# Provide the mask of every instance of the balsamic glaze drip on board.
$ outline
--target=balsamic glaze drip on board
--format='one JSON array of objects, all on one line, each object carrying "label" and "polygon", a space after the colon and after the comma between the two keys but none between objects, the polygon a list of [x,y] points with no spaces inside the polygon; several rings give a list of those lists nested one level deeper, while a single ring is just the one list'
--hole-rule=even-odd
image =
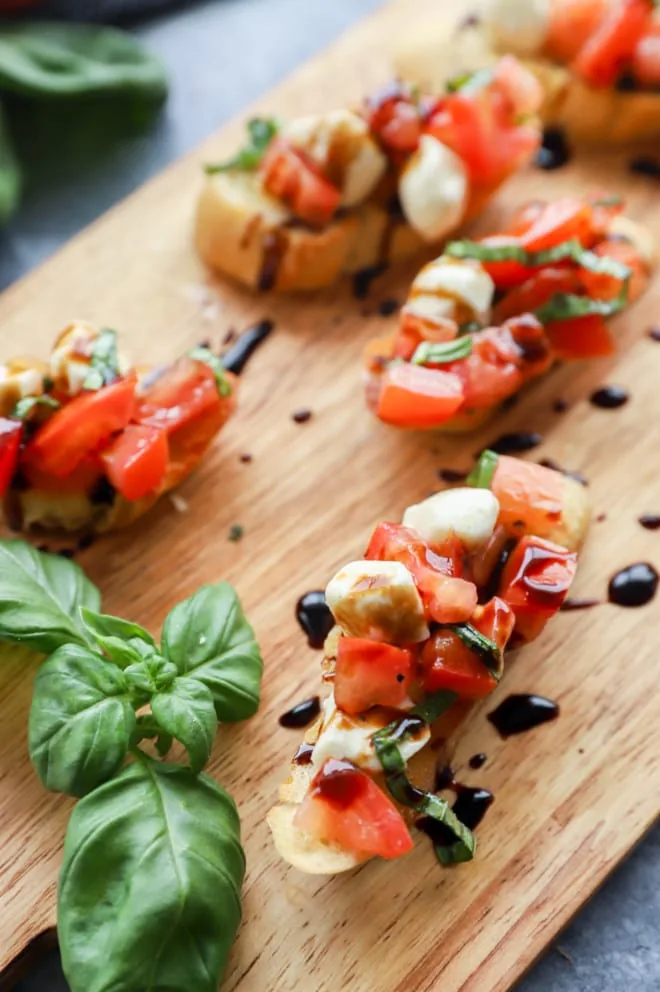
[{"label": "balsamic glaze drip on board", "polygon": [[571,599],[570,597],[565,599],[560,608],[560,611],[565,612],[575,611],[589,609],[601,605],[602,600],[595,598],[590,598],[586,597],[580,598],[576,597]]},{"label": "balsamic glaze drip on board", "polygon": [[487,762],[487,756],[484,752],[473,755],[469,760],[469,764],[470,768],[475,769],[480,769]]},{"label": "balsamic glaze drip on board", "polygon": [[536,447],[541,444],[543,440],[542,435],[535,432],[517,432],[503,434],[488,445],[489,449],[499,454],[507,455],[506,454],[526,452]]},{"label": "balsamic glaze drip on board", "polygon": [[660,342],[660,326],[652,326],[648,331],[648,337],[652,339],[653,341]]},{"label": "balsamic glaze drip on board", "polygon": [[353,277],[353,294],[356,299],[366,299],[370,291],[372,282],[387,269],[386,263],[378,263],[378,264],[366,267],[356,272]]},{"label": "balsamic glaze drip on board", "polygon": [[542,724],[556,719],[559,714],[559,705],[548,698],[532,694],[513,694],[508,697],[493,711],[487,717],[503,738],[528,731]]},{"label": "balsamic glaze drip on board", "polygon": [[649,157],[644,156],[633,159],[629,164],[630,171],[636,174],[643,175],[651,178],[660,179],[660,160]]},{"label": "balsamic glaze drip on board", "polygon": [[293,761],[295,764],[302,765],[306,765],[311,764],[314,750],[314,745],[304,741],[299,747],[294,756]]},{"label": "balsamic glaze drip on board", "polygon": [[380,302],[377,308],[379,314],[385,317],[390,316],[398,310],[400,305],[398,300],[393,298],[387,298]]},{"label": "balsamic glaze drip on board", "polygon": [[569,408],[570,404],[566,399],[562,398],[557,398],[552,404],[554,412],[559,413],[566,412]]},{"label": "balsamic glaze drip on board", "polygon": [[291,415],[291,419],[298,424],[302,424],[308,422],[312,417],[312,413],[311,409],[306,408],[302,408],[293,412]]},{"label": "balsamic glaze drip on board", "polygon": [[334,619],[325,599],[325,594],[323,590],[312,590],[301,596],[296,605],[296,618],[307,637],[309,646],[315,649],[321,649],[327,636],[334,625]]},{"label": "balsamic glaze drip on board", "polygon": [[616,409],[627,403],[629,396],[626,390],[622,387],[615,385],[610,385],[598,389],[593,392],[589,399],[592,405],[605,409]]},{"label": "balsamic glaze drip on board", "polygon": [[248,330],[241,334],[237,342],[220,357],[225,370],[237,375],[241,374],[250,358],[262,343],[271,333],[274,327],[273,320],[264,319]]},{"label": "balsamic glaze drip on board", "polygon": [[583,485],[588,486],[588,478],[578,471],[564,469],[561,465],[552,459],[546,458],[539,461],[540,465],[557,471],[569,478],[571,478]]},{"label": "balsamic glaze drip on board", "polygon": [[465,481],[469,473],[468,471],[463,471],[450,468],[442,468],[438,470],[437,474],[440,480],[447,483],[456,483]]},{"label": "balsamic glaze drip on board", "polygon": [[656,530],[660,529],[660,514],[643,514],[638,519],[639,524],[646,529],[651,530]]},{"label": "balsamic glaze drip on board", "polygon": [[570,161],[571,153],[564,131],[558,127],[549,127],[544,130],[541,146],[538,151],[535,160],[536,166],[547,171],[558,169]]},{"label": "balsamic glaze drip on board", "polygon": [[457,798],[453,806],[453,811],[458,818],[468,829],[473,830],[479,825],[494,800],[494,795],[487,789],[475,787],[460,786]]},{"label": "balsamic glaze drip on board", "polygon": [[608,587],[608,599],[613,604],[626,607],[638,607],[647,604],[655,596],[660,578],[655,568],[648,563],[640,562],[628,566],[622,569],[611,578]]},{"label": "balsamic glaze drip on board", "polygon": [[[473,830],[479,825],[495,797],[489,790],[479,787],[470,787],[456,781],[451,767],[443,766],[436,772],[436,791],[451,790],[457,795],[452,809],[456,816],[468,829]],[[456,839],[453,834],[446,826],[430,817],[423,816],[416,821],[415,826],[429,837],[435,845],[451,845]],[[483,758],[482,765],[487,756],[478,754],[478,758]]]},{"label": "balsamic glaze drip on board", "polygon": [[291,729],[297,729],[306,727],[314,721],[320,712],[320,700],[319,696],[314,696],[297,704],[279,717],[279,721],[280,726]]}]

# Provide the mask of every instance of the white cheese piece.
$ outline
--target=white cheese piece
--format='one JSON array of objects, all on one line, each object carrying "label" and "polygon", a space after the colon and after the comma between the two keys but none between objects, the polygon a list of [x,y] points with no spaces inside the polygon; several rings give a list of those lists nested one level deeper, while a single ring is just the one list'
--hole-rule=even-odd
[{"label": "white cheese piece", "polygon": [[432,296],[442,300],[448,299],[462,303],[474,319],[485,320],[491,308],[495,290],[494,281],[477,260],[456,259],[443,255],[423,267],[415,279],[411,287],[411,299],[408,304],[414,307],[418,299],[424,300]]},{"label": "white cheese piece", "polygon": [[401,562],[364,560],[351,562],[339,571],[329,582],[326,589],[326,601],[336,621],[347,635],[398,644],[417,643],[426,639],[429,635],[421,599],[410,571]]},{"label": "white cheese piece", "polygon": [[439,323],[448,320],[453,320],[456,313],[455,301],[447,297],[428,295],[422,295],[409,297],[402,310],[406,314],[410,314],[415,317],[435,323]]},{"label": "white cheese piece", "polygon": [[422,135],[418,148],[406,164],[399,180],[399,195],[404,215],[412,227],[427,241],[436,241],[443,238],[459,224],[464,214],[468,188],[467,173],[462,161],[451,149],[430,135]]},{"label": "white cheese piece", "polygon": [[[388,724],[392,719],[391,711],[376,709],[360,717],[349,716],[338,709],[332,694],[325,700],[322,726],[312,754],[312,765],[315,771],[319,770],[326,760],[332,758],[348,760],[364,770],[376,773],[383,770],[378,758],[371,738],[374,733]],[[416,736],[402,741],[398,744],[405,762],[426,745],[430,738],[430,729],[427,724]]]},{"label": "white cheese piece", "polygon": [[483,22],[492,40],[493,47],[503,52],[508,52],[518,55],[534,55],[542,50],[548,33],[551,17],[551,0],[486,0],[483,12]]},{"label": "white cheese piece", "polygon": [[9,416],[18,402],[23,398],[40,395],[44,392],[43,379],[45,370],[37,365],[33,367],[26,367],[26,363],[22,361],[10,362],[4,365],[0,365],[0,416]]},{"label": "white cheese piece", "polygon": [[364,201],[380,180],[387,167],[387,159],[371,135],[366,121],[353,111],[343,109],[297,118],[285,124],[280,134],[295,147],[307,153],[317,164],[331,182],[337,182],[342,194],[341,205],[349,207]]},{"label": "white cheese piece", "polygon": [[408,507],[403,516],[403,524],[416,530],[430,545],[440,545],[452,532],[462,541],[468,551],[474,551],[484,546],[493,533],[499,513],[499,502],[490,490],[473,488],[456,488],[436,493],[421,503]]},{"label": "white cheese piece", "polygon": [[[82,392],[84,382],[89,372],[93,345],[100,332],[90,325],[83,322],[75,322],[67,327],[57,338],[50,357],[50,374],[58,389],[70,396],[75,396]],[[125,358],[119,353],[118,362],[120,374],[126,374],[130,366]]]}]

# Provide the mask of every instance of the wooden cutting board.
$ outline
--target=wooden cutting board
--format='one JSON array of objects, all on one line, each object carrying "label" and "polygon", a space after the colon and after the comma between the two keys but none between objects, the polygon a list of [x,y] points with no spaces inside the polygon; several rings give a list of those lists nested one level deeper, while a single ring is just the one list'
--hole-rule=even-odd
[{"label": "wooden cutting board", "polygon": [[[660,478],[657,470],[660,346],[645,334],[660,306],[660,282],[615,326],[621,352],[615,358],[557,369],[479,434],[460,439],[398,433],[376,422],[364,411],[360,382],[360,354],[364,341],[394,324],[375,312],[382,298],[402,299],[418,262],[379,278],[367,303],[355,301],[347,285],[305,298],[255,298],[207,276],[191,248],[191,221],[203,163],[228,153],[243,134],[239,120],[104,217],[0,299],[3,353],[47,351],[56,332],[75,316],[118,328],[138,361],[158,362],[209,336],[218,343],[230,326],[241,328],[266,315],[278,326],[245,373],[239,410],[196,476],[182,488],[189,512],[177,513],[167,499],[129,531],[99,541],[77,558],[102,591],[104,607],[157,631],[168,608],[203,582],[225,578],[236,584],[260,639],[266,663],[261,712],[247,724],[221,731],[211,769],[239,802],[248,861],[243,923],[223,987],[242,992],[422,992],[429,989],[494,991],[509,988],[650,825],[658,812],[660,789],[660,701],[656,639],[660,602],[628,611],[611,605],[560,615],[540,640],[521,654],[493,699],[466,726],[457,750],[460,779],[493,790],[497,801],[479,830],[479,855],[471,865],[442,871],[424,837],[403,863],[371,862],[354,874],[330,879],[309,878],[287,868],[276,858],[264,819],[300,735],[280,728],[276,718],[292,704],[319,690],[319,655],[309,650],[293,616],[296,598],[308,589],[322,587],[337,567],[360,554],[376,521],[399,518],[405,506],[438,487],[439,467],[470,467],[473,454],[501,432],[523,428],[542,432],[546,442],[535,453],[587,474],[596,516],[574,594],[603,597],[611,572],[638,559],[660,562],[660,535],[643,530],[635,520],[643,512],[660,511]],[[55,888],[69,801],[43,792],[27,760],[26,724],[35,664],[16,653],[2,663],[0,752],[0,968],[55,922]],[[352,101],[388,77],[390,56],[412,19],[439,17],[439,0],[395,0],[302,69],[252,109],[289,115]],[[511,184],[481,223],[485,227],[524,199],[602,187],[628,194],[631,215],[660,227],[659,187],[626,171],[627,154],[582,155],[556,174],[532,171]],[[560,720],[504,743],[484,717],[495,702],[514,691],[537,691],[561,702]],[[631,401],[617,412],[595,409],[585,400],[594,387],[610,380],[631,388]],[[467,768],[468,757],[486,751],[489,761],[478,773]],[[306,406],[314,412],[307,424],[294,424],[291,413]],[[246,528],[239,544],[226,539],[234,522]],[[567,399],[568,413],[554,413],[553,400]]]}]

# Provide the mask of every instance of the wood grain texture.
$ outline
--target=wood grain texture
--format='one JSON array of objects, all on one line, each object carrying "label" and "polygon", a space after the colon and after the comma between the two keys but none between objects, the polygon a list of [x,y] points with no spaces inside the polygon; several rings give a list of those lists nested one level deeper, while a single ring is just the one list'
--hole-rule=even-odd
[{"label": "wood grain texture", "polygon": [[[233,122],[217,137],[140,190],[0,299],[3,353],[47,350],[57,330],[75,316],[118,328],[138,361],[160,361],[209,336],[218,342],[229,326],[244,327],[264,315],[277,320],[277,331],[253,360],[242,385],[239,410],[199,471],[181,488],[190,510],[181,515],[166,500],[129,531],[99,540],[77,558],[103,592],[103,607],[158,631],[167,609],[203,582],[225,578],[236,584],[263,647],[266,664],[261,712],[245,725],[221,730],[211,769],[238,800],[248,861],[243,923],[223,987],[240,992],[370,992],[445,991],[495,992],[508,988],[657,816],[660,791],[660,702],[656,640],[660,603],[634,611],[603,605],[594,610],[562,614],[513,664],[497,694],[535,690],[561,701],[562,718],[518,739],[500,741],[481,710],[464,729],[457,751],[460,778],[493,789],[497,801],[479,830],[479,852],[474,864],[441,872],[424,837],[403,863],[372,862],[345,878],[309,878],[287,870],[275,855],[264,819],[300,735],[277,727],[278,714],[318,689],[318,655],[308,649],[294,619],[294,602],[304,590],[321,587],[337,567],[360,554],[376,521],[398,518],[405,506],[438,487],[438,467],[470,467],[473,453],[502,431],[524,428],[543,432],[546,444],[535,453],[587,474],[595,511],[608,517],[594,524],[573,593],[603,597],[610,573],[637,559],[660,562],[660,537],[636,525],[639,513],[660,511],[660,480],[657,469],[660,349],[644,332],[660,311],[660,284],[615,324],[621,351],[615,358],[557,369],[479,434],[460,439],[398,433],[372,420],[362,406],[359,357],[364,341],[393,322],[375,314],[377,300],[404,297],[417,262],[379,278],[366,305],[355,301],[346,285],[303,299],[254,298],[205,274],[189,244],[201,163],[228,152],[241,135],[241,122]],[[26,724],[35,663],[13,651],[0,673],[0,968],[55,921],[55,886],[69,802],[41,790],[26,753]],[[290,114],[342,104],[387,78],[389,59],[408,20],[437,15],[438,0],[398,0],[358,27],[253,108]],[[531,171],[507,188],[480,224],[484,228],[523,199],[603,187],[628,193],[631,216],[659,225],[657,186],[626,173],[626,154],[605,155],[580,156],[570,167],[552,175]],[[619,411],[596,410],[585,401],[592,388],[609,380],[631,388],[632,400]],[[480,750],[490,759],[479,772],[468,770],[467,759]],[[314,411],[308,424],[295,424],[290,413],[304,406]],[[233,522],[245,526],[244,540],[230,544],[226,535]],[[551,407],[558,396],[570,401],[568,412],[558,416]]]}]

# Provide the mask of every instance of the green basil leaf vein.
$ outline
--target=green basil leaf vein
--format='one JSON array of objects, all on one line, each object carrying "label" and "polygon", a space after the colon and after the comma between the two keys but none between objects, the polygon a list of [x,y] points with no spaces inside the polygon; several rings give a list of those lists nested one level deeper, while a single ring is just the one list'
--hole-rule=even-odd
[{"label": "green basil leaf vein", "polygon": [[80,801],[72,813],[67,832],[59,884],[58,929],[64,971],[72,992],[143,992],[162,989],[171,992],[216,992],[241,918],[240,892],[245,870],[238,815],[231,797],[205,774],[195,777],[188,768],[144,758]]},{"label": "green basil leaf vein", "polygon": [[76,563],[60,556],[38,551],[22,540],[0,541],[0,640],[23,644],[37,651],[48,653],[65,644],[85,645],[87,641],[79,614],[79,607],[84,606],[96,611],[100,604],[100,593]]},{"label": "green basil leaf vein", "polygon": [[59,647],[42,665],[35,680],[28,735],[30,756],[44,788],[74,796],[83,796],[112,777],[124,763],[135,727],[135,714],[127,693],[124,675],[117,666],[79,646],[71,644]]}]

